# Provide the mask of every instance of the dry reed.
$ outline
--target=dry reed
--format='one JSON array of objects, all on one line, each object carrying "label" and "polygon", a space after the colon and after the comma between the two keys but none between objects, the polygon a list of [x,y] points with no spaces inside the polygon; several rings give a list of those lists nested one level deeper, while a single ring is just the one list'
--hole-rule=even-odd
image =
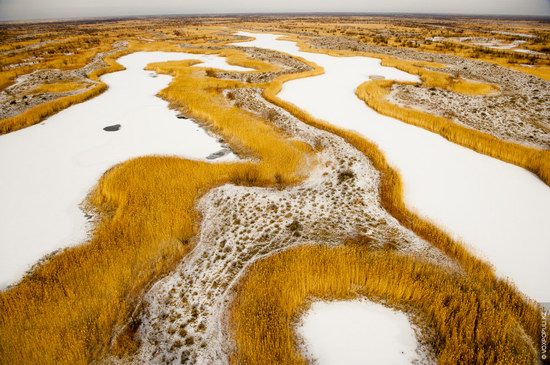
[{"label": "dry reed", "polygon": [[[135,344],[118,341],[114,335],[129,319],[144,290],[157,278],[170,270],[190,248],[199,218],[194,209],[195,200],[209,189],[227,182],[254,185],[298,182],[306,171],[309,148],[301,143],[287,141],[272,127],[259,118],[227,104],[221,95],[222,89],[246,86],[240,82],[203,77],[203,70],[189,68],[190,62],[155,64],[154,69],[172,74],[175,80],[160,94],[174,105],[217,132],[239,153],[255,158],[259,162],[212,164],[165,157],[145,157],[122,163],[106,173],[90,196],[89,204],[103,216],[94,232],[92,240],[86,244],[68,249],[51,258],[15,287],[0,294],[0,358],[7,363],[30,363],[83,364],[102,359],[115,347],[122,354],[135,348]],[[343,137],[368,156],[382,173],[382,200],[385,208],[407,226],[457,260],[466,273],[479,283],[466,282],[481,293],[496,291],[506,305],[505,311],[516,318],[530,337],[535,338],[539,322],[537,309],[509,285],[495,279],[493,271],[432,224],[417,217],[404,206],[400,176],[389,167],[378,149],[359,135],[319,122],[290,104],[282,102],[276,95],[284,81],[323,73],[322,69],[316,68],[304,74],[282,76],[269,85],[255,85],[264,88],[266,99],[286,108],[307,123]],[[499,334],[510,333],[507,343],[513,343],[518,352],[514,355],[529,354],[524,341],[509,326]],[[477,296],[463,297],[475,304]],[[426,281],[430,285],[437,283],[436,279]],[[473,321],[467,321],[463,328],[470,326]],[[455,319],[471,318],[467,315]]]},{"label": "dry reed", "polygon": [[136,344],[124,337],[117,336],[130,318],[143,293],[151,283],[170,270],[192,246],[199,218],[194,208],[196,200],[209,189],[224,183],[230,183],[261,186],[298,182],[307,170],[310,148],[302,143],[286,140],[278,131],[258,117],[227,104],[221,94],[223,88],[240,86],[244,84],[203,77],[204,71],[183,62],[154,65],[159,72],[169,72],[175,76],[169,87],[161,92],[172,104],[216,131],[236,150],[253,160],[242,162],[214,164],[167,157],[145,157],[127,161],[106,172],[88,199],[90,207],[99,212],[102,219],[97,225],[90,241],[85,244],[67,249],[49,259],[16,286],[0,293],[0,357],[4,363],[85,364],[102,359],[110,353],[123,354],[135,349]]},{"label": "dry reed", "polygon": [[[550,151],[545,151],[498,139],[492,135],[461,126],[443,117],[435,116],[428,113],[408,108],[402,108],[389,102],[386,98],[393,82],[385,80],[368,81],[359,86],[356,91],[357,96],[362,99],[372,108],[380,113],[439,134],[443,137],[453,142],[487,155],[524,168],[536,174],[541,180],[550,186]],[[380,58],[384,66],[395,67],[403,71],[419,75],[425,87],[440,87],[451,91],[464,93],[470,95],[481,95],[493,93],[499,88],[494,85],[480,83],[453,77],[447,74],[424,69],[425,66],[438,67],[442,65],[423,62],[406,61],[383,55],[359,52],[312,49],[308,44],[294,37],[286,37],[298,43],[300,50],[318,52],[336,56],[362,56]]]},{"label": "dry reed", "polygon": [[[512,285],[507,282],[497,279],[491,266],[474,256],[461,244],[453,239],[446,233],[429,221],[420,217],[406,207],[403,196],[403,183],[400,176],[387,162],[379,148],[374,144],[355,132],[341,129],[317,119],[290,103],[282,100],[276,96],[282,85],[274,81],[263,93],[265,98],[275,104],[288,110],[291,114],[312,126],[342,137],[352,145],[367,156],[381,174],[381,182],[380,193],[383,207],[404,226],[412,230],[418,235],[432,244],[458,263],[463,270],[480,282],[490,288],[498,287],[503,301],[507,302],[519,318],[524,329],[535,342],[537,340],[539,323],[538,318],[538,310],[535,304],[529,300]],[[304,75],[317,75],[323,72],[322,68],[302,59],[314,69],[293,77],[305,77]]]},{"label": "dry reed", "polygon": [[[61,97],[45,103],[38,105],[12,117],[7,118],[0,120],[0,135],[5,134],[22,129],[39,123],[48,117],[72,105],[86,101],[93,97],[98,95],[107,89],[106,83],[98,82],[98,83],[82,92],[72,95]],[[100,69],[92,72],[89,76],[91,80],[98,81],[101,75],[107,73],[122,70],[122,66],[115,62],[115,59],[129,52],[128,49],[117,53],[106,58],[107,68]],[[37,88],[45,88],[49,90],[48,84],[43,84]]]},{"label": "dry reed", "polygon": [[380,113],[439,134],[450,141],[471,149],[475,151],[527,169],[535,174],[548,185],[550,185],[550,151],[541,150],[502,140],[489,134],[459,125],[446,118],[430,114],[419,110],[397,106],[386,100],[393,82],[384,80],[365,82],[356,89],[356,94],[369,106]]},{"label": "dry reed", "polygon": [[390,251],[370,251],[366,246],[358,244],[333,248],[325,246],[304,246],[273,255],[252,265],[236,288],[235,299],[230,309],[230,328],[237,347],[230,361],[235,364],[306,364],[305,360],[298,351],[293,328],[304,308],[310,300],[346,300],[362,297],[380,301],[387,305],[410,309],[418,318],[426,333],[432,333],[423,338],[425,350],[432,352],[439,364],[531,364],[536,362],[536,349],[520,327],[511,302],[503,301],[497,288],[488,288],[472,276],[450,273],[438,266]]}]

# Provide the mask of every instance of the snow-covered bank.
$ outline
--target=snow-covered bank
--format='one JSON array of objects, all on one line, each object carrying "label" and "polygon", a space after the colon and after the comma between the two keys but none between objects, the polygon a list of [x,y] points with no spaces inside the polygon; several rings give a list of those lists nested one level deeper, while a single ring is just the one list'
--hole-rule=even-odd
[{"label": "snow-covered bank", "polygon": [[285,82],[279,97],[296,105],[316,117],[341,127],[357,131],[379,146],[392,166],[399,170],[404,181],[405,199],[409,207],[464,241],[479,255],[493,264],[500,275],[512,279],[524,293],[539,301],[550,301],[550,286],[546,285],[548,270],[545,263],[550,254],[550,189],[534,175],[523,169],[486,156],[454,144],[435,134],[377,113],[356,97],[354,90],[371,75],[380,75],[393,80],[415,81],[416,77],[395,69],[381,66],[379,60],[365,57],[335,57],[323,54],[301,52],[294,42],[277,40],[277,35],[240,32],[239,34],[255,37],[254,41],[235,44],[241,46],[252,46],[277,50],[301,57],[322,66],[326,73],[319,76]]},{"label": "snow-covered bank", "polygon": [[[110,87],[107,91],[95,98],[62,111],[38,125],[5,135],[0,137],[0,289],[19,280],[26,270],[46,254],[58,248],[81,243],[86,239],[87,229],[86,218],[78,206],[105,170],[116,164],[131,158],[146,155],[173,155],[202,160],[223,148],[221,144],[192,121],[177,118],[177,112],[168,108],[168,103],[154,95],[169,84],[171,76],[159,75],[143,69],[148,63],[176,60],[196,59],[204,62],[200,66],[240,71],[248,69],[227,64],[224,58],[212,55],[158,52],[138,52],[120,58],[118,62],[125,67],[125,71],[104,75],[101,79]],[[105,131],[104,127],[120,124],[119,131]],[[227,154],[214,161],[235,159],[234,154]]]},{"label": "snow-covered bank", "polygon": [[306,355],[315,360],[315,364],[324,365],[334,365],[345,364],[349,365],[410,364],[420,359],[417,353],[418,344],[414,331],[406,315],[379,304],[364,300],[324,302],[315,302],[303,316],[297,330],[298,335],[304,342]]}]

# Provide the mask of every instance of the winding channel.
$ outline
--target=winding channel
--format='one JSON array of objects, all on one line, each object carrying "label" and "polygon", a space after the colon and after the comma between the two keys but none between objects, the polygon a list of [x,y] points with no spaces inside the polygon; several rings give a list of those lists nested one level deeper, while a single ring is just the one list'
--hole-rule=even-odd
[{"label": "winding channel", "polygon": [[[90,100],[70,107],[58,113],[39,124],[0,137],[0,290],[20,279],[26,271],[43,256],[57,249],[84,242],[87,236],[88,225],[87,220],[79,206],[101,175],[112,166],[128,159],[146,155],[173,155],[201,161],[221,150],[223,146],[191,120],[178,119],[176,111],[169,109],[168,103],[155,95],[169,84],[173,77],[166,75],[159,75],[143,69],[148,63],[192,59],[202,61],[196,66],[238,71],[246,71],[250,69],[227,64],[223,57],[175,52],[135,52],[117,60],[126,70],[105,75],[100,79],[110,87],[106,92]],[[225,154],[215,161],[236,159],[233,154]]]},{"label": "winding channel", "polygon": [[278,96],[316,117],[339,127],[356,131],[377,144],[387,158],[389,163],[400,172],[404,185],[405,202],[409,208],[435,223],[468,246],[470,250],[493,265],[498,275],[510,279],[527,295],[540,302],[550,302],[550,287],[545,280],[548,276],[547,261],[550,256],[550,188],[528,171],[452,143],[438,135],[377,113],[356,97],[355,89],[372,75],[383,76],[388,79],[407,81],[418,81],[417,77],[380,64],[380,60],[366,57],[337,57],[324,54],[301,52],[295,42],[280,40],[278,35],[258,33],[239,32],[238,35],[254,37],[253,41],[233,44],[238,46],[270,49],[301,57],[324,68],[325,74],[286,82]]}]

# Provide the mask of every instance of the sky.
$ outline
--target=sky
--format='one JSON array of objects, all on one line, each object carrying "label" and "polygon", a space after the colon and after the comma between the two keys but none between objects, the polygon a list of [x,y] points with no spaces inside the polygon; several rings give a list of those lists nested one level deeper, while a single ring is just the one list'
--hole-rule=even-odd
[{"label": "sky", "polygon": [[461,14],[484,15],[488,14],[501,15],[535,15],[550,16],[550,0],[336,0],[206,0],[202,1],[192,0],[0,0],[0,20],[12,20],[35,19],[140,15],[179,14],[192,14],[251,13],[296,12],[376,12]]}]

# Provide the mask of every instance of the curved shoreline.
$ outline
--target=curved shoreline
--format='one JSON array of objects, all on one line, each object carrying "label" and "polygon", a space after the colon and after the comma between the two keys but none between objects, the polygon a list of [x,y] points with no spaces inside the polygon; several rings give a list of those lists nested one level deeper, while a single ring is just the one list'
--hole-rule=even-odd
[{"label": "curved shoreline", "polygon": [[[379,116],[374,112],[370,112],[354,94],[353,79],[349,84],[351,96],[344,89],[347,84],[335,91],[328,84],[324,89],[317,81],[315,95],[311,95],[313,82],[292,81],[279,88],[285,94],[276,98],[287,99],[285,109],[296,109],[296,102],[312,114],[319,105],[315,117],[324,119],[339,127],[353,130],[378,144],[390,164],[399,169],[404,181],[404,198],[410,210],[418,210],[426,219],[436,222],[455,238],[459,237],[472,247],[482,249],[482,257],[488,257],[501,275],[511,276],[523,291],[542,302],[549,294],[541,281],[544,271],[542,249],[550,249],[543,244],[550,233],[550,225],[544,225],[544,218],[550,216],[550,197],[550,191],[547,186],[527,172],[455,145],[433,134],[393,119]],[[300,52],[286,41],[275,40],[276,36],[262,34],[268,45],[259,47],[278,48],[273,44],[282,43],[278,50],[303,58],[313,57],[312,62],[334,62],[331,67],[337,67],[338,58],[327,55]],[[345,116],[340,116],[337,110],[330,110],[325,106],[330,103],[336,103],[345,109]],[[530,216],[514,221],[518,211]],[[510,263],[510,255],[518,259],[523,256],[523,261]],[[526,240],[518,239],[518,234],[530,234]],[[490,209],[497,201],[499,205],[493,213]],[[525,274],[527,268],[540,274]],[[505,254],[505,249],[512,250],[513,254]],[[526,263],[528,258],[539,264]],[[253,41],[243,45],[259,45]],[[451,159],[445,162],[441,155]],[[523,186],[518,193],[516,186]],[[275,101],[273,92],[269,97]],[[485,210],[474,209],[478,206]],[[321,77],[328,78],[324,73]],[[505,178],[513,179],[507,182]]]}]

